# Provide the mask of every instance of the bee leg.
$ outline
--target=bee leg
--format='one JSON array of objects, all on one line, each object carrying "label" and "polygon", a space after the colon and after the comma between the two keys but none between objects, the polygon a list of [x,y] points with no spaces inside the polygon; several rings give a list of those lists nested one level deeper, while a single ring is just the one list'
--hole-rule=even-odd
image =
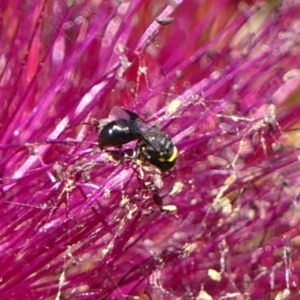
[{"label": "bee leg", "polygon": [[155,203],[156,204],[161,208],[163,205],[163,198],[166,196],[162,196],[157,193],[159,192],[157,192],[153,194],[153,199]]},{"label": "bee leg", "polygon": [[124,152],[123,159],[133,159],[137,157],[138,155],[137,151],[135,150],[127,149],[129,150],[125,150]]},{"label": "bee leg", "polygon": [[122,148],[120,147],[115,147],[118,149],[114,150],[108,149],[110,150],[105,149],[101,149],[102,151],[107,153],[112,156],[113,159],[117,161],[121,160],[121,162],[124,158],[124,156],[122,152]]},{"label": "bee leg", "polygon": [[115,151],[115,153],[119,156],[117,157],[115,156],[114,158],[120,162],[116,165],[118,166],[121,165],[124,161],[128,159],[132,159],[136,158],[136,151],[130,150],[132,149],[128,149],[123,151],[117,151],[119,152]]},{"label": "bee leg", "polygon": [[138,147],[136,151],[137,151],[138,156],[142,157],[143,158],[148,161],[151,161],[151,157],[148,153],[143,147]]}]

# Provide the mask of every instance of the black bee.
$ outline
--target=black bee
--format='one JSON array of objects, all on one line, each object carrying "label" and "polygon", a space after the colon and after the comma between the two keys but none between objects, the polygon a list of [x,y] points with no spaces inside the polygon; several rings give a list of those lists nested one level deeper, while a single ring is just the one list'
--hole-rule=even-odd
[{"label": "black bee", "polygon": [[156,127],[148,124],[135,113],[124,108],[118,107],[114,107],[110,115],[114,115],[118,114],[118,118],[105,124],[104,126],[99,125],[99,134],[98,143],[100,148],[111,146],[115,146],[117,147],[135,140],[138,140],[135,151],[135,157],[141,158],[148,161],[157,167],[162,171],[168,171],[174,166],[177,158],[177,149],[168,135],[161,131]]}]

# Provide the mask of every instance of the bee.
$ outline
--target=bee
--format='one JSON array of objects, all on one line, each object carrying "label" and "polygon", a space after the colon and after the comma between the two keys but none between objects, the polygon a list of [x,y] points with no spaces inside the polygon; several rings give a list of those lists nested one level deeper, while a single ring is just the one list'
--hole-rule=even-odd
[{"label": "bee", "polygon": [[114,107],[111,112],[111,115],[116,119],[101,126],[101,122],[99,123],[98,130],[99,133],[98,144],[100,148],[113,146],[114,147],[119,147],[127,143],[137,140],[134,157],[136,157],[149,162],[158,168],[162,171],[168,171],[175,165],[178,151],[176,147],[171,140],[170,136],[158,129],[158,127],[150,125],[135,113],[127,109],[119,107]]}]

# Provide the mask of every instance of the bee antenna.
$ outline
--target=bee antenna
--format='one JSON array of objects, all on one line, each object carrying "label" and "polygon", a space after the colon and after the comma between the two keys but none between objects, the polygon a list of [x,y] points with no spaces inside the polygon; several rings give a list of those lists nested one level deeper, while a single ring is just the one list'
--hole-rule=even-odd
[{"label": "bee antenna", "polygon": [[93,125],[91,123],[87,122],[81,122],[83,123],[79,123],[73,126],[86,125]]},{"label": "bee antenna", "polygon": [[98,124],[96,119],[93,119],[89,122],[81,122],[76,124],[68,125],[67,128],[71,128],[83,125],[88,125],[96,127],[97,125]]},{"label": "bee antenna", "polygon": [[97,127],[99,123],[99,120],[95,119],[97,118],[93,118],[88,122],[81,122],[75,125],[72,126],[88,125],[92,126]]}]

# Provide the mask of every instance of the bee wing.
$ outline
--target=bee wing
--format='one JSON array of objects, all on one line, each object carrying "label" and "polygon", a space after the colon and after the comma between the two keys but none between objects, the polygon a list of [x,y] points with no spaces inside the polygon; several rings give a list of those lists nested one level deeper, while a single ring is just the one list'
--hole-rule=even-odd
[{"label": "bee wing", "polygon": [[144,142],[152,147],[155,151],[159,152],[161,151],[161,147],[157,140],[157,134],[161,133],[160,132],[158,127],[150,125],[135,113],[127,109],[122,107],[117,106],[113,107],[110,113],[109,118],[115,121],[120,126],[124,127],[124,120],[127,120],[126,125],[127,123],[130,128],[131,133],[136,135],[140,137]]},{"label": "bee wing", "polygon": [[137,114],[129,110],[122,107],[117,106],[112,108],[109,115],[109,119],[114,120],[123,119],[127,120],[131,120],[133,121],[140,118]]},{"label": "bee wing", "polygon": [[166,135],[162,134],[162,133],[157,126],[149,126],[148,124],[147,130],[146,128],[144,132],[143,130],[143,135],[141,136],[143,141],[150,146],[157,152],[160,153],[162,150],[161,139],[162,135],[163,137]]},{"label": "bee wing", "polygon": [[130,130],[134,133],[138,135],[142,138],[145,133],[149,130],[150,126],[150,125],[141,118],[135,113],[127,109],[122,107],[116,106],[117,107],[113,107],[110,113],[109,117],[110,119],[115,121],[117,123],[116,124],[124,126],[124,121],[122,120],[127,120],[127,124],[130,126]]}]

